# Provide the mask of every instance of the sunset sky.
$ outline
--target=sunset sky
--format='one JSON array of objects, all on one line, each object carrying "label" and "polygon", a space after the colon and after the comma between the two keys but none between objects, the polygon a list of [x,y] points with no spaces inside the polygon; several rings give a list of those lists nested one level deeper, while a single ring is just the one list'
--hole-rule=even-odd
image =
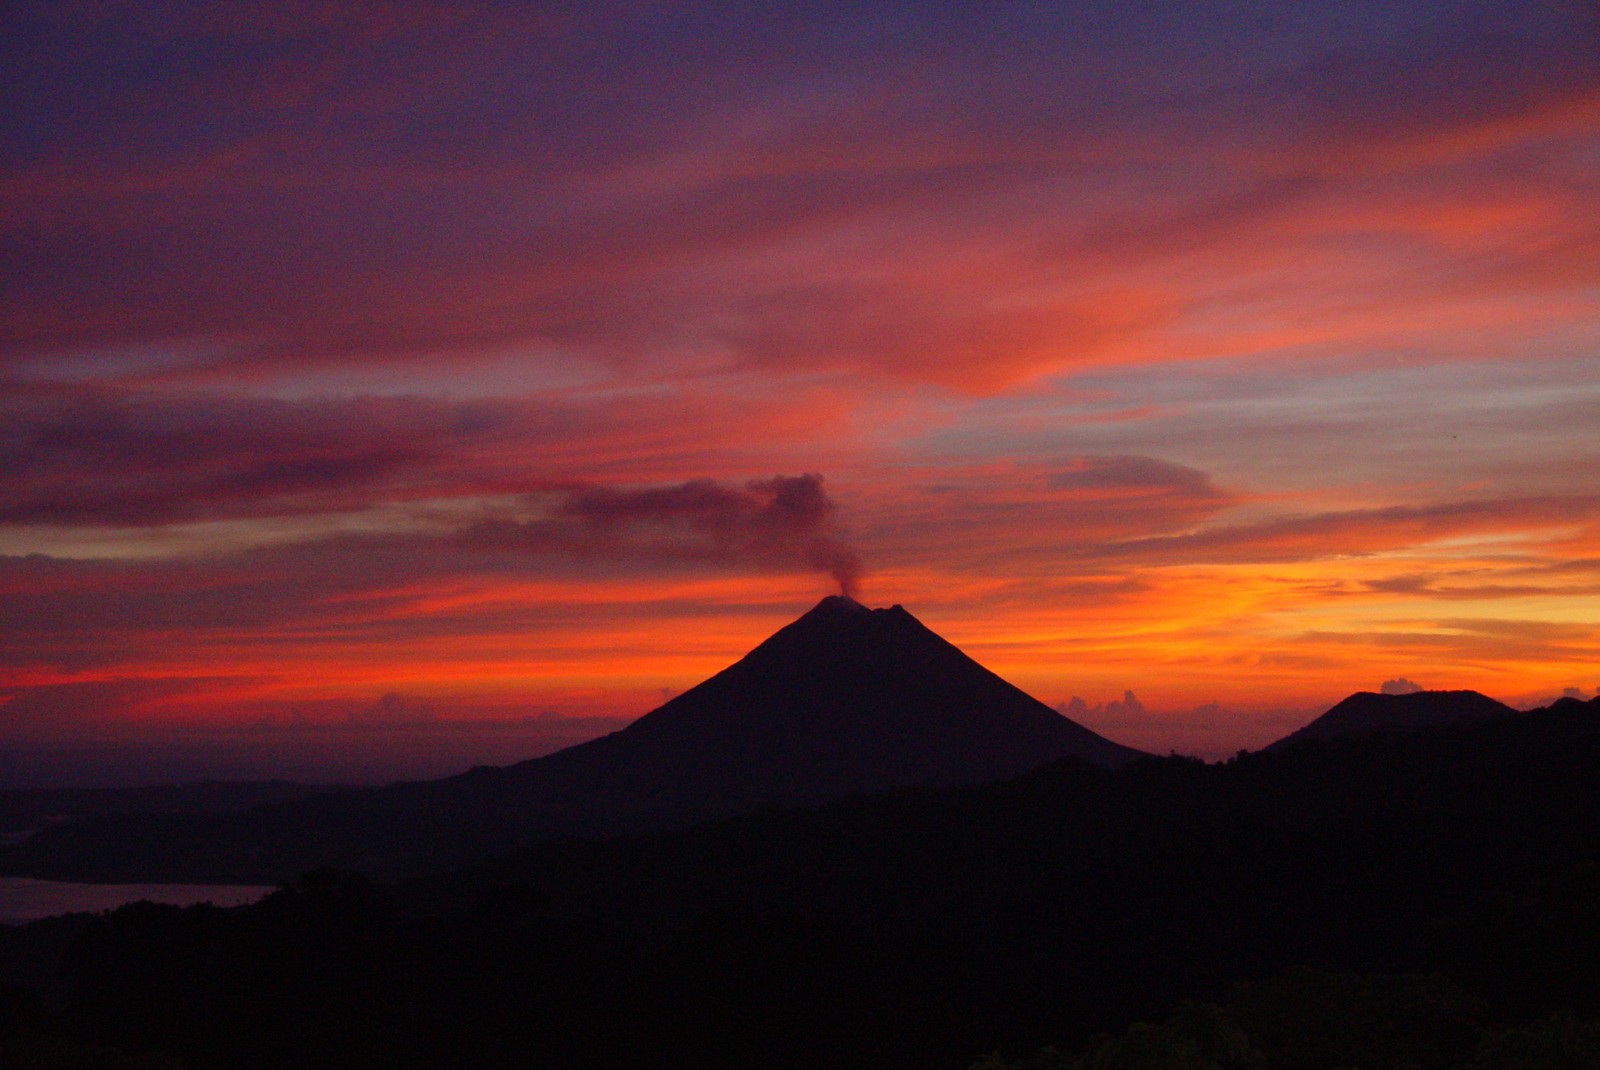
[{"label": "sunset sky", "polygon": [[1507,3],[644,4],[76,3],[12,4],[0,48],[7,118],[0,126],[0,783],[206,773],[391,778],[514,760],[617,727],[722,667],[846,580],[867,604],[904,606],[997,673],[1122,743],[1214,757],[1277,739],[1347,693],[1401,678],[1527,704],[1600,686],[1600,10],[1589,0]]}]

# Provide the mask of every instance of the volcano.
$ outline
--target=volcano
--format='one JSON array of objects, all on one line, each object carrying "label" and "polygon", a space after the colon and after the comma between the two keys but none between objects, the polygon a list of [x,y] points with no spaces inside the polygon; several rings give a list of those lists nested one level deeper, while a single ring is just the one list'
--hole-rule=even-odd
[{"label": "volcano", "polygon": [[1069,755],[1105,767],[1120,766],[1145,755],[1106,739],[1059,714],[975,662],[899,606],[872,610],[845,596],[829,596],[730,666],[616,733],[510,767],[482,768],[438,784],[470,789],[521,812],[542,831],[577,834],[630,832],[685,824],[771,805],[811,805],[854,794],[912,785],[947,786],[1007,778]]},{"label": "volcano", "polygon": [[1007,778],[1068,756],[1109,768],[1143,757],[1060,715],[972,660],[899,606],[872,610],[844,596],[831,596],[760,644],[736,663],[611,735],[507,767],[481,767],[451,778],[330,793],[223,818],[90,822],[46,829],[22,846],[0,852],[0,871],[20,875],[99,880],[279,880],[322,864],[393,876],[460,864],[548,837],[634,834],[689,825],[770,806],[812,805],[857,794],[910,786],[951,786]]},{"label": "volcano", "polygon": [[844,596],[832,596],[766,640],[738,662],[613,735],[506,772],[568,762],[619,761],[625,767],[657,766],[665,773],[690,775],[706,789],[715,784],[734,806],[765,802],[812,802],[856,792],[908,784],[958,784],[1009,777],[1068,754],[1102,766],[1117,766],[1142,756],[1071,721],[979,665],[900,606],[872,610]]}]

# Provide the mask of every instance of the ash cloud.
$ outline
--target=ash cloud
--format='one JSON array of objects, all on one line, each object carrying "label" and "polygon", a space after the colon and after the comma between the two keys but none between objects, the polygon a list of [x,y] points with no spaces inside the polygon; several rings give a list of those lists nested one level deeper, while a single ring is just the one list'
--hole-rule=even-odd
[{"label": "ash cloud", "polygon": [[736,485],[703,478],[671,485],[626,489],[599,487],[571,490],[558,500],[546,518],[524,522],[490,521],[475,526],[468,535],[475,542],[625,559],[711,561],[766,566],[800,566],[830,574],[843,594],[855,596],[863,573],[860,557],[837,529],[838,504],[825,491],[822,476],[812,473],[795,476],[780,475]]}]

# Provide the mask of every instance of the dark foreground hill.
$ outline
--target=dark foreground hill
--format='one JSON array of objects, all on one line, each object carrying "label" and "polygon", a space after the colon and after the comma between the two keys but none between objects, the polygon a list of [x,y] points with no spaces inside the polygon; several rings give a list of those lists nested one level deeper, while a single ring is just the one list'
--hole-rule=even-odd
[{"label": "dark foreground hill", "polygon": [[49,828],[23,845],[0,851],[0,873],[90,880],[280,880],[315,866],[330,864],[385,875],[458,865],[547,836],[620,834],[683,826],[771,805],[804,805],[908,785],[956,785],[1010,777],[1064,756],[1111,768],[1142,756],[1063,717],[973,661],[899,607],[873,610],[836,595],[771,636],[743,659],[617,733],[515,766],[476,769],[455,778],[328,794],[225,818],[150,815],[92,820]]},{"label": "dark foreground hill", "polygon": [[[1069,758],[1008,782],[857,797],[815,809],[765,810],[693,829],[602,842],[554,841],[472,870],[380,891],[355,876],[319,873],[258,906],[231,912],[149,907],[0,934],[0,969],[71,942],[64,992],[22,1020],[42,1044],[62,1043],[187,1067],[390,1066],[731,1067],[962,1070],[995,1048],[1012,1062],[1048,1043],[1068,1053],[1030,1061],[1031,1068],[1593,1070],[1600,1033],[1600,701],[1414,733],[1325,740],[1214,765],[1159,758],[1109,770]],[[1178,1010],[1185,999],[1222,1005]]]},{"label": "dark foreground hill", "polygon": [[1311,740],[1356,737],[1387,733],[1425,732],[1433,729],[1513,715],[1518,711],[1476,691],[1456,690],[1452,691],[1420,691],[1404,694],[1387,694],[1360,692],[1350,695],[1312,722],[1271,745],[1269,751]]}]

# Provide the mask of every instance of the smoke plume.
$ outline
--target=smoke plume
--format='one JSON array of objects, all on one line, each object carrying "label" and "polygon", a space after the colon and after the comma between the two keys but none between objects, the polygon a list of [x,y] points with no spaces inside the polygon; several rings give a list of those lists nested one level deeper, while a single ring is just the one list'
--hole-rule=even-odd
[{"label": "smoke plume", "polygon": [[[539,537],[568,543],[586,552],[624,556],[713,560],[773,567],[802,566],[831,574],[843,594],[854,597],[863,571],[859,556],[836,530],[837,503],[826,493],[820,474],[777,476],[734,486],[707,479],[663,486],[630,489],[590,488],[569,492],[558,504],[551,520],[536,523]],[[535,525],[527,525],[523,532],[534,535]]]}]

